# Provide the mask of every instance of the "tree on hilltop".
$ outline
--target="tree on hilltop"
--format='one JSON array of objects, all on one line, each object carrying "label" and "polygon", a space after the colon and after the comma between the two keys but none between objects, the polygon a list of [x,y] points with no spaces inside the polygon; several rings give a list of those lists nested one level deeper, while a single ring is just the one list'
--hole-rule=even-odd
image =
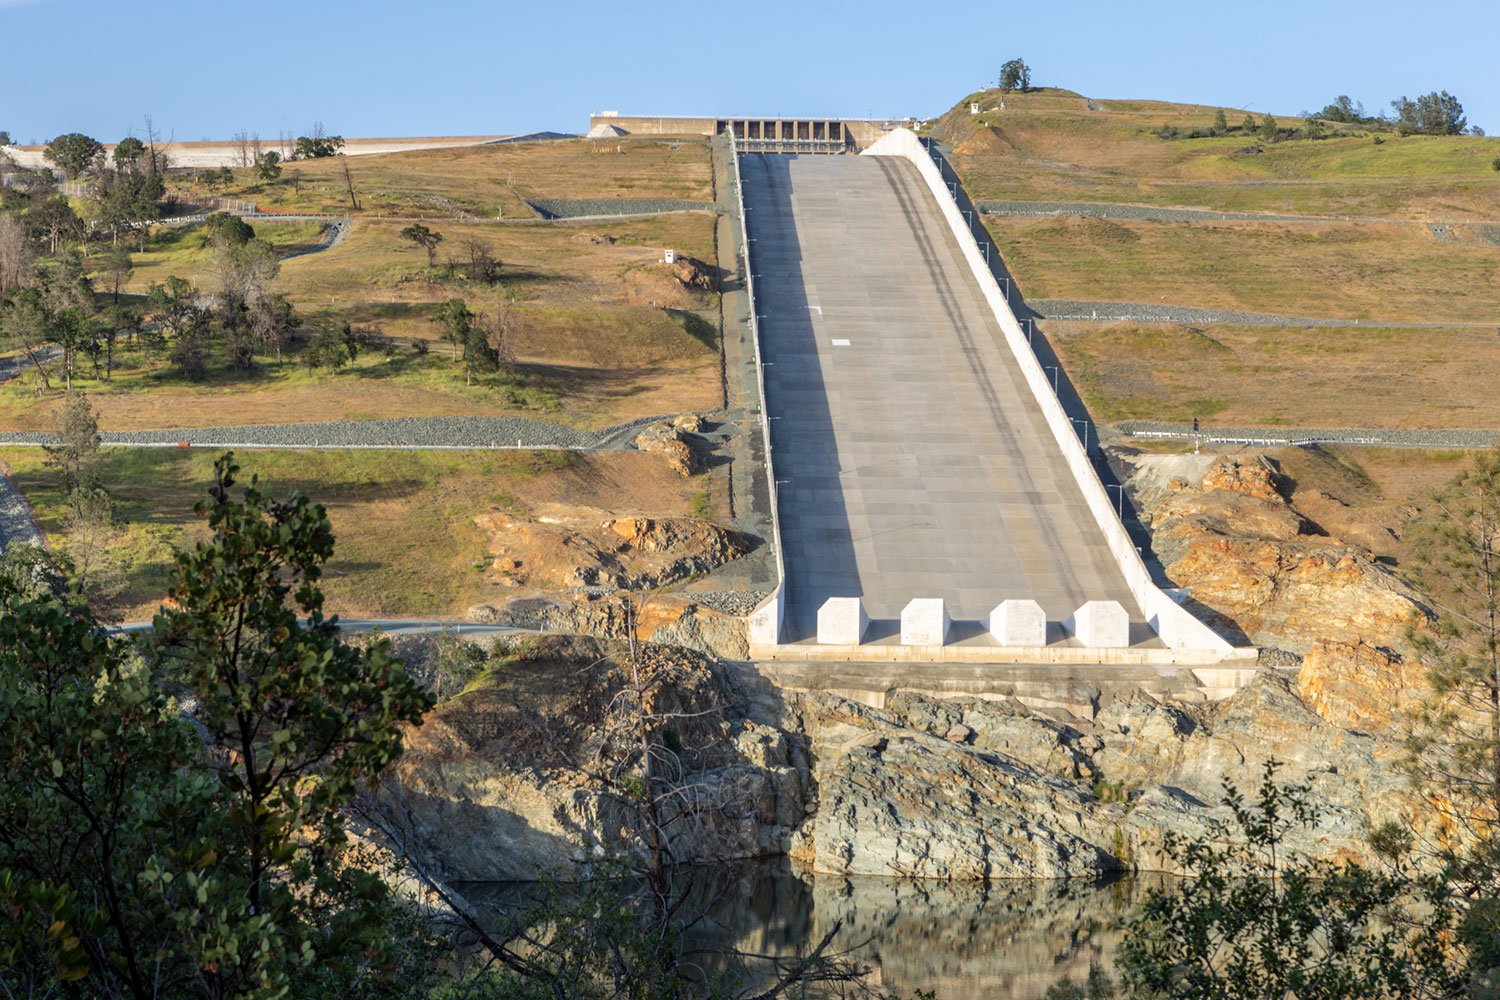
[{"label": "tree on hilltop", "polygon": [[86,172],[103,153],[103,145],[89,136],[76,132],[59,135],[46,145],[44,152],[44,158],[56,165],[68,179],[75,178]]},{"label": "tree on hilltop", "polygon": [[116,168],[121,171],[134,170],[142,157],[146,155],[146,147],[139,139],[132,136],[128,136],[120,141],[115,147],[112,154],[112,158]]},{"label": "tree on hilltop", "polygon": [[1031,80],[1031,72],[1024,60],[1018,57],[1005,62],[1001,68],[999,79],[1000,90],[1008,92],[1017,90],[1024,92],[1030,90]]},{"label": "tree on hilltop", "polygon": [[1392,101],[1391,105],[1396,114],[1396,128],[1400,135],[1422,134],[1427,135],[1457,135],[1463,133],[1467,123],[1462,106],[1456,97],[1445,91],[1423,94],[1413,101],[1404,96]]},{"label": "tree on hilltop", "polygon": [[1348,95],[1339,95],[1333,102],[1323,108],[1316,116],[1325,120],[1340,123],[1359,123],[1365,119],[1363,103],[1351,99]]}]

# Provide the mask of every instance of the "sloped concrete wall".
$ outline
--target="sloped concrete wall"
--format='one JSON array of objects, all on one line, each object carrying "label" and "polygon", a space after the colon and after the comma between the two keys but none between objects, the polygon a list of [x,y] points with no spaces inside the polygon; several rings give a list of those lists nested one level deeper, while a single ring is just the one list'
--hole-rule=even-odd
[{"label": "sloped concrete wall", "polygon": [[989,268],[937,165],[915,134],[904,128],[887,133],[860,154],[902,157],[913,163],[931,190],[1001,328],[1003,334],[1055,438],[1061,457],[1073,474],[1132,593],[1152,627],[1171,649],[1201,653],[1206,662],[1214,662],[1236,655],[1236,648],[1184,609],[1156,585],[1114,509],[1042,367],[1028,345],[1025,336],[998,283]]}]

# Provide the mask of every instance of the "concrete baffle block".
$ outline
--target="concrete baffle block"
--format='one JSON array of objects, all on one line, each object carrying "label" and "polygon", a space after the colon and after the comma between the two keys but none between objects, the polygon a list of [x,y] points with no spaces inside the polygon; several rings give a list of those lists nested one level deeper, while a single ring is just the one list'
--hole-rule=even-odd
[{"label": "concrete baffle block", "polygon": [[869,620],[861,599],[857,597],[833,597],[826,600],[817,613],[817,642],[821,644],[858,645],[862,642]]},{"label": "concrete baffle block", "polygon": [[940,646],[945,644],[951,621],[947,613],[945,601],[939,598],[917,598],[908,602],[901,614],[901,644],[915,646]]},{"label": "concrete baffle block", "polygon": [[1081,606],[1063,623],[1065,630],[1074,635],[1083,646],[1096,648],[1106,647],[1119,648],[1129,647],[1129,615],[1117,601],[1090,601]]},{"label": "concrete baffle block", "polygon": [[1004,646],[1046,646],[1047,621],[1045,612],[1037,601],[1012,599],[1001,602],[991,611],[986,620],[986,627],[997,644]]}]

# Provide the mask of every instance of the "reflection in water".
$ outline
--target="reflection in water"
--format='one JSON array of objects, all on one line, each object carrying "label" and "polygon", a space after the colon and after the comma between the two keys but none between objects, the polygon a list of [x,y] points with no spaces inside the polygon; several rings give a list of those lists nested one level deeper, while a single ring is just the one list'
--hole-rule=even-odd
[{"label": "reflection in water", "polygon": [[[1107,883],[1011,880],[981,884],[801,875],[784,861],[695,869],[690,887],[691,907],[702,919],[693,926],[689,945],[709,950],[727,948],[760,953],[788,954],[810,950],[837,921],[842,924],[832,946],[871,966],[873,983],[909,995],[918,989],[935,991],[939,1000],[982,997],[1035,1000],[1062,977],[1084,979],[1092,962],[1111,968],[1120,937],[1119,923],[1146,887],[1140,878]],[[475,903],[506,909],[534,898],[535,887],[510,884],[467,885],[461,888]]]}]

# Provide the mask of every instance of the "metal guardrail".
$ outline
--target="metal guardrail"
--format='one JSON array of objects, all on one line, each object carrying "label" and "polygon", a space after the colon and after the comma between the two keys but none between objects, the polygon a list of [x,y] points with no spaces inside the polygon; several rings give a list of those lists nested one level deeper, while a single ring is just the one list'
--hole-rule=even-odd
[{"label": "metal guardrail", "polygon": [[898,155],[914,163],[937,199],[956,239],[961,231],[969,237],[966,244],[959,238],[960,246],[1042,411],[1057,444],[1143,613],[1170,648],[1196,651],[1215,663],[1243,654],[1189,612],[1155,582],[1078,433],[1077,422],[1068,415],[1057,392],[1056,374],[1049,380],[1031,338],[1026,336],[1012,308],[1010,280],[996,269],[1002,267],[992,247],[975,232],[976,221],[981,233],[984,226],[954,171],[934,144],[906,130],[897,130],[864,150],[862,155]]},{"label": "metal guardrail", "polygon": [[783,623],[783,601],[786,576],[779,520],[779,497],[773,461],[773,448],[767,411],[768,403],[764,374],[762,347],[754,289],[754,277],[749,245],[748,218],[743,196],[743,183],[739,165],[739,151],[736,138],[730,130],[727,134],[736,203],[740,219],[741,251],[745,274],[745,285],[756,368],[756,381],[760,399],[759,421],[765,452],[765,469],[772,522],[772,545],[777,574],[777,585],[774,592],[752,613],[752,617],[774,602],[777,640]]}]

